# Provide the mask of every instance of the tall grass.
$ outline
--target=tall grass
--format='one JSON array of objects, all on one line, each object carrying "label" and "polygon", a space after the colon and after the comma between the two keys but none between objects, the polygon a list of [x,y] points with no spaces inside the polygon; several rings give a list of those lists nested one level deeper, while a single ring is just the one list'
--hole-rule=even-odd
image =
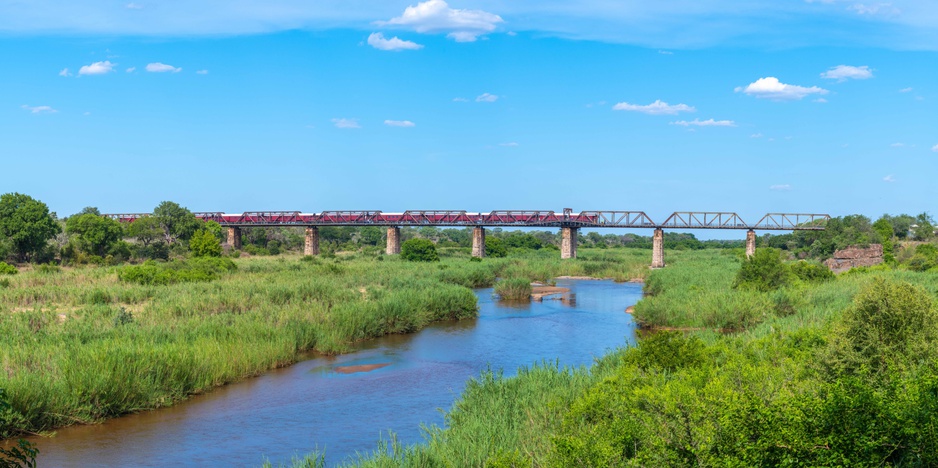
[{"label": "tall grass", "polygon": [[530,280],[523,278],[506,278],[496,284],[494,290],[502,299],[515,301],[526,300],[530,298],[532,292],[532,288]]},{"label": "tall grass", "polygon": [[110,266],[67,268],[55,271],[26,271],[4,278],[6,286],[0,288],[0,388],[7,389],[13,409],[8,423],[0,427],[0,438],[23,432],[38,433],[74,423],[90,423],[129,412],[166,406],[191,395],[294,362],[302,352],[342,353],[351,350],[356,342],[392,333],[411,333],[435,321],[470,318],[476,315],[476,297],[469,287],[492,286],[498,276],[526,274],[531,279],[587,274],[626,277],[643,272],[647,257],[624,251],[575,261],[561,261],[554,252],[473,262],[460,252],[446,255],[438,265],[408,263],[395,258],[362,254],[338,255],[335,259],[290,257],[236,259],[236,270],[218,274],[214,281],[141,284],[118,279],[123,267]]}]

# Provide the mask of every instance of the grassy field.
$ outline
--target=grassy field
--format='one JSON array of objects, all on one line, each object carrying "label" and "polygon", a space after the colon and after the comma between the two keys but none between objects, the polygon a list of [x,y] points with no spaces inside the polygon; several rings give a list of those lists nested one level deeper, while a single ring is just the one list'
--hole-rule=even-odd
[{"label": "grassy field", "polygon": [[445,417],[446,426],[427,428],[425,444],[407,447],[390,440],[352,464],[365,467],[492,466],[935,466],[938,462],[938,316],[933,302],[938,288],[938,274],[896,270],[855,272],[821,283],[796,282],[778,291],[754,292],[731,287],[741,259],[733,251],[708,251],[668,253],[669,267],[652,272],[645,285],[650,294],[636,306],[635,317],[647,326],[685,330],[651,332],[635,347],[610,353],[590,368],[567,369],[538,364],[506,379],[486,372],[472,382]]},{"label": "grassy field", "polygon": [[561,261],[557,252],[537,252],[471,263],[465,251],[443,251],[443,261],[427,264],[404,262],[397,258],[359,254],[341,255],[333,259],[292,256],[235,258],[235,269],[193,274],[187,262],[141,267],[34,268],[6,278],[0,287],[0,385],[9,395],[12,408],[0,435],[6,437],[21,433],[41,433],[61,426],[98,421],[126,413],[170,405],[188,396],[294,362],[302,352],[343,353],[356,342],[387,334],[415,332],[433,321],[466,319],[476,316],[476,298],[470,288],[492,286],[500,276],[545,281],[560,275],[583,275],[624,280],[641,278],[647,273],[647,251],[585,251],[577,261]]}]

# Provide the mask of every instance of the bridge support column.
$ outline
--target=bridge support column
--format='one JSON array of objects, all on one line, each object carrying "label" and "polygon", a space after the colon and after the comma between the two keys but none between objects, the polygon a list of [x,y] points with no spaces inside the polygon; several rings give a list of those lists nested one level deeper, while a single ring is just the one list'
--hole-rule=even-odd
[{"label": "bridge support column", "polygon": [[481,258],[485,257],[485,232],[484,227],[478,226],[473,228],[472,243],[472,247],[471,256],[474,257]]},{"label": "bridge support column", "polygon": [[754,230],[748,230],[746,238],[746,248],[745,252],[748,259],[754,256],[756,248],[756,235]]},{"label": "bridge support column", "polygon": [[651,268],[661,268],[665,267],[663,244],[663,230],[660,228],[655,228],[653,235],[653,252]]},{"label": "bridge support column", "polygon": [[319,232],[318,227],[312,226],[307,226],[305,229],[305,234],[304,255],[310,256],[319,255],[320,251],[319,242]]},{"label": "bridge support column", "polygon": [[227,245],[231,248],[239,251],[242,247],[241,229],[238,227],[229,227],[227,235]]},{"label": "bridge support column", "polygon": [[391,255],[400,254],[401,250],[400,231],[400,227],[392,226],[387,228],[386,251],[386,255]]},{"label": "bridge support column", "polygon": [[578,228],[574,227],[561,227],[561,258],[564,259],[577,258],[577,238]]}]

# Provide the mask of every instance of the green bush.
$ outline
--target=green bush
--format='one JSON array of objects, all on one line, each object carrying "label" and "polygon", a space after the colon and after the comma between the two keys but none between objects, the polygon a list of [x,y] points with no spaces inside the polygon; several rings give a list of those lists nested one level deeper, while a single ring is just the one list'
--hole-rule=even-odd
[{"label": "green bush", "polygon": [[801,280],[807,282],[823,282],[835,278],[833,272],[822,264],[808,262],[803,260],[802,260],[795,263],[790,266],[792,273]]},{"label": "green bush", "polygon": [[203,229],[196,232],[189,241],[189,249],[193,257],[220,257],[222,253],[222,248],[218,239],[213,233],[206,229]]},{"label": "green bush", "polygon": [[0,275],[14,275],[18,273],[18,270],[14,266],[1,261],[0,262]]},{"label": "green bush", "polygon": [[436,247],[433,242],[427,239],[417,238],[413,238],[402,243],[401,248],[401,258],[408,261],[425,262],[436,262],[440,260]]},{"label": "green bush", "polygon": [[508,252],[507,246],[505,244],[502,240],[494,237],[486,237],[485,242],[485,253],[487,257],[499,258],[507,256]]},{"label": "green bush", "polygon": [[780,288],[790,283],[791,271],[783,261],[779,250],[772,248],[757,249],[752,257],[744,259],[734,282],[734,288],[749,289],[766,292]]},{"label": "green bush", "polygon": [[224,273],[235,270],[236,266],[230,258],[206,257],[192,259],[188,261],[176,261],[159,264],[152,261],[148,261],[141,265],[125,267],[118,271],[118,278],[122,281],[146,285],[164,285],[180,283],[212,281]]}]

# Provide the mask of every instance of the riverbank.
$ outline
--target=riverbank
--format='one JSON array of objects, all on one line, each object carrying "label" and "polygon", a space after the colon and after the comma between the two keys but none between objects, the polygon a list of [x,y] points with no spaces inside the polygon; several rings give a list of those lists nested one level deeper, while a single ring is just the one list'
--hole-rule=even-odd
[{"label": "riverbank", "polygon": [[[704,251],[669,257],[669,267],[652,272],[645,285],[646,295],[633,310],[647,327],[700,328],[686,333],[662,331],[645,336],[635,348],[612,351],[590,368],[565,368],[548,364],[534,365],[509,378],[486,372],[472,382],[446,416],[446,425],[429,429],[426,444],[381,446],[373,456],[360,458],[354,466],[443,466],[454,463],[471,466],[662,466],[691,465],[932,466],[938,463],[938,435],[927,429],[938,424],[938,316],[935,306],[938,274],[903,271],[854,272],[823,283],[796,283],[775,291],[757,293],[731,287],[741,259],[722,252]],[[732,323],[735,333],[724,334],[716,330]]]},{"label": "riverbank", "polygon": [[582,252],[580,260],[562,262],[549,252],[472,263],[460,251],[444,257],[441,263],[416,264],[385,256],[342,255],[334,259],[291,257],[234,259],[236,269],[208,282],[144,285],[117,279],[122,267],[94,267],[27,272],[14,276],[0,292],[0,388],[7,389],[13,408],[8,426],[0,428],[0,434],[42,433],[65,425],[91,423],[126,413],[167,406],[187,397],[294,362],[302,352],[343,353],[356,342],[388,334],[413,332],[439,320],[456,320],[475,316],[476,300],[469,287],[491,286],[499,275],[543,281],[559,275],[594,275],[632,277],[642,274],[645,252]]}]

